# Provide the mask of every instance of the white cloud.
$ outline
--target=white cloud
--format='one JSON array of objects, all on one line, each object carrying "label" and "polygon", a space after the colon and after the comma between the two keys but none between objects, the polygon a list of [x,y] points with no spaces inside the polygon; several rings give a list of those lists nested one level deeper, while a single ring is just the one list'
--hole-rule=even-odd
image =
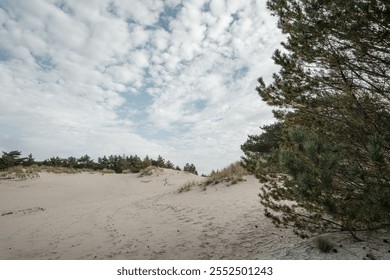
[{"label": "white cloud", "polygon": [[150,37],[150,35],[148,31],[142,26],[137,25],[133,26],[129,27],[130,30],[129,39],[130,48],[134,49],[140,47],[141,47],[147,43]]},{"label": "white cloud", "polygon": [[155,31],[154,34],[153,42],[156,47],[158,51],[163,52],[168,46],[170,34],[166,31],[162,29],[159,29]]},{"label": "white cloud", "polygon": [[[94,156],[113,153],[130,153],[142,155],[163,155],[180,166],[192,161],[202,173],[221,167],[240,157],[240,146],[249,134],[257,133],[260,125],[272,121],[270,110],[261,101],[254,90],[259,76],[269,79],[276,69],[270,57],[282,38],[274,20],[266,10],[264,1],[211,0],[123,1],[115,0],[85,1],[67,0],[35,1],[5,0],[0,3],[0,67],[0,128],[4,130],[0,140],[0,149],[20,149],[27,153],[31,152],[39,157],[90,154]],[[159,22],[162,17],[165,22],[162,26]]]},{"label": "white cloud", "polygon": [[158,21],[159,15],[163,8],[163,2],[156,0],[136,0],[128,1],[116,0],[112,2],[117,6],[118,12],[121,17],[125,19],[130,19],[142,25],[153,25]]},{"label": "white cloud", "polygon": [[220,16],[225,14],[226,13],[226,9],[225,0],[211,0],[210,3],[210,10],[212,15],[216,17],[220,17]]}]

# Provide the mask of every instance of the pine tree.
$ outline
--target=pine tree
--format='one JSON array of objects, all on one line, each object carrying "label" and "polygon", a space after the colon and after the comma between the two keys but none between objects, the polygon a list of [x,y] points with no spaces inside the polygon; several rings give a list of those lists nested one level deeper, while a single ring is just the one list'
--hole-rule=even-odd
[{"label": "pine tree", "polygon": [[28,158],[25,158],[23,162],[23,166],[30,166],[34,164],[35,164],[35,160],[32,155],[31,153],[26,157]]},{"label": "pine tree", "polygon": [[109,163],[109,159],[105,156],[101,157],[98,157],[98,161],[97,165],[98,169],[109,169],[110,165]]},{"label": "pine tree", "polygon": [[65,163],[65,167],[76,168],[78,163],[76,158],[74,157],[68,157],[66,161],[65,159],[66,165]]},{"label": "pine tree", "polygon": [[155,166],[162,168],[164,168],[165,164],[165,161],[161,155],[160,154],[157,158],[157,160],[155,162]]},{"label": "pine tree", "polygon": [[64,160],[60,158],[57,155],[56,157],[52,157],[46,160],[44,160],[43,164],[47,166],[53,166],[57,167],[64,166]]},{"label": "pine tree", "polygon": [[21,153],[22,152],[14,150],[16,151],[4,152],[5,151],[2,152],[3,154],[1,158],[0,159],[0,169],[3,170],[12,167],[17,166],[22,164],[25,159],[23,158],[21,158]]},{"label": "pine tree", "polygon": [[134,156],[127,157],[127,160],[130,166],[130,171],[133,173],[138,173],[143,167],[143,161],[136,155]]},{"label": "pine tree", "polygon": [[78,164],[77,167],[80,168],[94,168],[94,163],[92,159],[87,155],[85,155],[76,160]]},{"label": "pine tree", "polygon": [[165,168],[170,169],[174,169],[175,168],[174,164],[170,161],[168,160],[165,164]]},{"label": "pine tree", "polygon": [[[284,52],[277,50],[272,59],[282,68],[269,86],[260,77],[257,90],[264,101],[278,109],[274,111],[275,116],[284,127],[277,150],[277,157],[265,158],[266,163],[288,175],[268,176],[257,169],[256,174],[267,181],[260,195],[262,204],[266,206],[266,215],[279,225],[294,227],[298,235],[307,236],[311,233],[337,229],[348,231],[357,238],[356,231],[373,229],[390,224],[390,35],[390,8],[388,1],[380,0],[363,1],[343,0],[324,0],[320,1],[300,0],[269,0],[266,5],[279,18],[278,25],[287,36],[287,41],[283,43]],[[243,150],[253,147],[251,141],[263,145],[269,134],[251,139]],[[256,154],[267,155],[266,149]]]},{"label": "pine tree", "polygon": [[241,148],[245,155],[242,159],[242,166],[248,171],[252,174],[260,174],[259,172],[265,173],[267,174],[271,172],[280,172],[280,169],[275,169],[275,164],[278,160],[278,156],[279,146],[282,141],[283,133],[283,123],[277,122],[272,124],[261,127],[263,133],[259,135],[249,135],[247,140],[241,147]]},{"label": "pine tree", "polygon": [[146,155],[142,162],[142,168],[145,168],[151,166],[152,164],[151,160],[148,155]]},{"label": "pine tree", "polygon": [[183,171],[188,172],[193,174],[198,175],[198,173],[194,164],[185,163],[187,164],[183,167]]}]

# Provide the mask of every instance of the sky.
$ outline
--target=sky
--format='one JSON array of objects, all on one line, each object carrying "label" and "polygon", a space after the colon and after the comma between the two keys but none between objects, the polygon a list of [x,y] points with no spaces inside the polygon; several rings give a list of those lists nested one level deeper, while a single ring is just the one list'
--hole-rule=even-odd
[{"label": "sky", "polygon": [[132,155],[156,157],[160,155],[181,167],[192,162],[199,172],[207,174],[213,169],[220,169],[239,159],[243,154],[240,147],[246,140],[248,135],[261,133],[259,127],[274,121],[271,110],[256,93],[257,79],[262,76],[267,83],[272,82],[272,73],[279,71],[271,58],[283,38],[274,18],[266,8],[265,0],[78,0],[0,0],[0,151],[20,150],[25,155],[32,153],[35,158],[41,160],[54,156],[63,157],[89,155],[94,158],[105,155]]}]

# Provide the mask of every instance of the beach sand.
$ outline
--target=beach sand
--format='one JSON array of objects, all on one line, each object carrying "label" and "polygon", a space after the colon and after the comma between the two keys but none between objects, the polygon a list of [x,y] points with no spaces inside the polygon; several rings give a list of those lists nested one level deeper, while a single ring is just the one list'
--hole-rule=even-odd
[{"label": "beach sand", "polygon": [[246,176],[244,182],[229,187],[222,183],[203,190],[198,186],[194,186],[190,191],[179,193],[178,189],[188,181],[201,181],[202,177],[174,170],[158,169],[153,175],[141,177],[137,174],[111,174],[89,173],[63,174],[41,173],[38,178],[23,180],[0,180],[0,259],[68,259],[72,260],[93,259],[159,259],[346,259],[390,259],[390,234],[384,230],[366,237],[364,242],[354,242],[348,234],[333,234],[326,237],[333,243],[334,249],[329,253],[323,253],[314,245],[312,240],[303,240],[293,234],[290,229],[277,229],[263,214],[263,208],[257,195],[261,185],[253,176]]}]

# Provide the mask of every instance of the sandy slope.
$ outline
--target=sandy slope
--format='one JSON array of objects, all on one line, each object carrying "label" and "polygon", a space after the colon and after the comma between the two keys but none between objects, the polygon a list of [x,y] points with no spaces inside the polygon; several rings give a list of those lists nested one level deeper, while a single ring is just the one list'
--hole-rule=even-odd
[{"label": "sandy slope", "polygon": [[0,259],[257,259],[361,259],[370,254],[381,259],[390,259],[390,245],[382,240],[390,241],[389,233],[383,231],[380,236],[370,237],[369,242],[353,243],[348,236],[336,235],[330,237],[338,252],[325,254],[312,246],[311,241],[302,241],[287,230],[276,229],[262,214],[262,208],[258,201],[257,195],[260,185],[254,177],[246,177],[246,182],[228,187],[222,184],[210,187],[205,192],[196,187],[191,191],[178,194],[177,190],[184,182],[202,179],[193,175],[171,170],[161,170],[151,176],[139,178],[137,174],[90,174],[86,173],[67,175],[41,173],[40,178],[21,181],[0,181]]}]

